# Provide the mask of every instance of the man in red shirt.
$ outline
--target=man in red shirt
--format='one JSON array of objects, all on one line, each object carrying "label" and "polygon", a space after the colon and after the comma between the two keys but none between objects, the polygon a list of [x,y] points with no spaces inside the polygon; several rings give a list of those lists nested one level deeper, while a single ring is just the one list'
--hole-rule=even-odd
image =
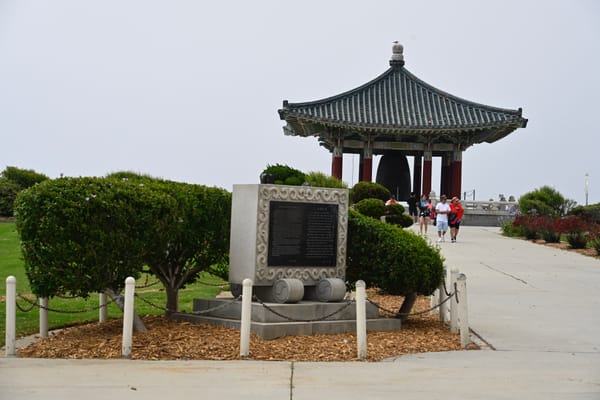
[{"label": "man in red shirt", "polygon": [[451,238],[451,242],[454,243],[456,242],[457,235],[459,231],[460,223],[464,214],[464,209],[457,197],[453,197],[450,204],[450,212],[448,222],[450,228]]}]

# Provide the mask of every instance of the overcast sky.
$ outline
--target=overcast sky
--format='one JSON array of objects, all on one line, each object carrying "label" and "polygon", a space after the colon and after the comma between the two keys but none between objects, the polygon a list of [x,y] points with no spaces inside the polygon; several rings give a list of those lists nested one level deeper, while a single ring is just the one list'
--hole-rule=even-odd
[{"label": "overcast sky", "polygon": [[[539,1],[336,1],[202,1],[54,0],[50,1],[0,0],[0,169],[10,166],[35,170],[50,176],[103,176],[113,171],[130,170],[168,179],[231,189],[233,184],[254,183],[267,164],[284,163],[304,171],[331,172],[331,155],[312,138],[284,136],[278,113],[284,99],[294,102],[317,100],[355,88],[387,70],[394,39],[404,44],[405,67],[419,78],[444,91],[475,102],[510,109],[522,108],[529,125],[494,144],[473,145],[463,155],[463,191],[475,190],[477,199],[497,198],[499,194],[519,196],[543,185],[553,186],[566,197],[585,204],[585,173],[589,174],[589,203],[600,202],[600,2],[589,0]],[[358,158],[344,157],[344,181],[351,185],[357,182]],[[439,173],[434,173],[433,190],[439,189]]]}]

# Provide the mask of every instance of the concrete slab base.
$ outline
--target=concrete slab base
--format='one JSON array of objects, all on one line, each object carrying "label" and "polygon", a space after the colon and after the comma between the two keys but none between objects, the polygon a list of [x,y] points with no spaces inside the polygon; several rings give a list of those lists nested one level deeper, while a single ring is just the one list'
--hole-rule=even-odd
[{"label": "concrete slab base", "polygon": [[[291,335],[305,335],[347,333],[356,331],[356,324],[355,303],[345,302],[326,303],[309,301],[304,301],[294,304],[264,303],[252,302],[251,331],[263,339],[268,340]],[[194,299],[194,313],[175,313],[172,319],[197,323],[207,323],[220,326],[240,329],[241,301],[230,299]],[[367,331],[396,331],[401,329],[401,320],[393,318],[379,318],[377,307],[367,301],[366,305],[367,315]]]}]

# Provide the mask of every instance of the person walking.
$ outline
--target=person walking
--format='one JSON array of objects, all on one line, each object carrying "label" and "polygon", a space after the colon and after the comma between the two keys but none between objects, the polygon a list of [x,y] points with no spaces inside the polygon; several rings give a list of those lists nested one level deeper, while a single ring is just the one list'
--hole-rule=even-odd
[{"label": "person walking", "polygon": [[461,221],[464,214],[464,209],[460,202],[460,201],[457,197],[453,197],[450,204],[450,211],[448,224],[450,228],[451,240],[452,243],[455,243],[459,230]]},{"label": "person walking", "polygon": [[417,223],[418,221],[418,213],[419,201],[415,193],[411,192],[409,197],[407,201],[408,203],[408,208],[409,214],[413,219],[413,223]]},{"label": "person walking", "polygon": [[420,235],[427,234],[427,232],[429,219],[431,211],[431,206],[427,199],[427,195],[423,194],[420,201],[419,206]]},{"label": "person walking", "polygon": [[436,204],[435,210],[436,214],[436,226],[438,234],[438,242],[445,242],[445,235],[448,229],[448,215],[450,212],[450,207],[447,203],[447,199],[445,195],[441,195],[440,202]]},{"label": "person walking", "polygon": [[430,218],[432,222],[432,225],[435,226],[436,224],[435,217],[435,209],[430,198],[426,201],[428,202],[428,207],[430,211]]}]

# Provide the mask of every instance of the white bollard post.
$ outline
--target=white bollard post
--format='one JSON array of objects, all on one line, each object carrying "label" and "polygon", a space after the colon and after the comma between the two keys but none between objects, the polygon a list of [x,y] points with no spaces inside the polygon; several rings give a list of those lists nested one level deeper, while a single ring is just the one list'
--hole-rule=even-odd
[{"label": "white bollard post", "polygon": [[366,285],[364,281],[360,280],[356,282],[356,319],[357,341],[357,356],[360,360],[364,360],[367,356],[367,342],[366,311]]},{"label": "white bollard post", "polygon": [[100,293],[99,296],[99,322],[102,323],[106,322],[108,319],[107,299],[107,295],[104,293]]},{"label": "white bollard post", "polygon": [[243,286],[242,291],[242,302],[240,330],[240,357],[245,358],[249,356],[249,349],[251,325],[252,288],[253,282],[251,279],[245,278],[242,283]]},{"label": "white bollard post", "polygon": [[132,350],[132,341],[133,321],[134,303],[135,281],[134,277],[128,277],[125,281],[124,315],[123,320],[122,347],[122,356],[125,358],[130,358]]},{"label": "white bollard post", "polygon": [[48,297],[39,297],[39,333],[41,338],[48,338]]},{"label": "white bollard post", "polygon": [[459,274],[457,278],[458,306],[458,316],[460,332],[461,342],[461,347],[465,348],[470,344],[469,337],[468,307],[467,299],[466,275]]},{"label": "white bollard post", "polygon": [[7,357],[16,355],[16,279],[13,275],[6,277],[6,314],[5,329],[6,327],[5,336],[5,354]]},{"label": "white bollard post", "polygon": [[438,293],[438,289],[436,289],[430,296],[430,306],[431,310],[428,314],[433,315],[436,311],[436,309],[434,307],[436,306],[436,302],[439,296]]},{"label": "white bollard post", "polygon": [[[457,296],[453,295],[450,301],[450,333],[459,333],[458,320],[458,311]],[[454,291],[455,283],[457,282],[457,278],[459,274],[459,270],[453,267],[450,274],[450,288],[449,290],[452,294]]]},{"label": "white bollard post", "polygon": [[447,297],[445,291],[445,282],[447,273],[445,267],[443,270],[442,283],[438,289],[439,299],[438,297],[439,311],[440,321],[444,323],[447,321],[447,305],[446,301]]}]

